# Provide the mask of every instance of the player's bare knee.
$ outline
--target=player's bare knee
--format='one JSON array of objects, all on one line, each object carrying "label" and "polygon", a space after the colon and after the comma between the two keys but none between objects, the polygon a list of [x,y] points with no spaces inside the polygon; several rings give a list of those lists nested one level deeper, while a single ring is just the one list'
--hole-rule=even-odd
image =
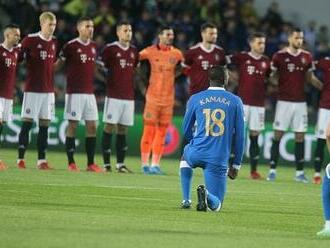
[{"label": "player's bare knee", "polygon": [[97,127],[96,126],[96,122],[86,122],[86,131],[88,136],[95,136]]},{"label": "player's bare knee", "polygon": [[103,130],[107,133],[112,133],[116,126],[115,124],[106,123],[104,126],[104,129]]},{"label": "player's bare knee", "polygon": [[282,140],[281,139],[284,134],[284,132],[282,131],[275,130],[274,133],[274,139],[278,141]]},{"label": "player's bare knee", "polygon": [[48,127],[50,124],[50,120],[44,119],[39,119],[39,126],[44,126]]},{"label": "player's bare knee", "polygon": [[117,134],[124,135],[128,134],[127,133],[128,127],[124,125],[118,124],[117,127]]},{"label": "player's bare knee", "polygon": [[69,123],[66,131],[66,135],[69,137],[74,137],[75,133],[76,130],[78,126],[78,122],[77,121],[73,121],[69,120]]},{"label": "player's bare knee", "polygon": [[329,143],[330,140],[330,129],[327,129],[326,132],[326,138]]},{"label": "player's bare knee", "polygon": [[33,122],[33,119],[27,118],[22,118],[22,121],[25,122]]},{"label": "player's bare knee", "polygon": [[254,136],[254,137],[259,135],[259,131],[251,130],[249,132],[250,136]]},{"label": "player's bare knee", "polygon": [[295,135],[295,141],[298,142],[303,142],[304,140],[304,138],[305,134],[301,132],[296,132]]}]

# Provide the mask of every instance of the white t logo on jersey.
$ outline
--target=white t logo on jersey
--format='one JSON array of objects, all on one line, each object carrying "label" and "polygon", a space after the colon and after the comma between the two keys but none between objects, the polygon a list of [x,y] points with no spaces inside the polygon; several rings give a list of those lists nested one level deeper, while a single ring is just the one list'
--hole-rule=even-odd
[{"label": "white t logo on jersey", "polygon": [[201,63],[201,67],[205,70],[209,70],[208,69],[210,65],[209,66],[209,61],[205,60],[204,59]]},{"label": "white t logo on jersey", "polygon": [[11,58],[5,58],[5,63],[7,67],[11,67],[10,66],[12,63]]},{"label": "white t logo on jersey", "polygon": [[249,75],[252,75],[255,71],[255,66],[250,65],[248,66],[247,67],[247,71]]},{"label": "white t logo on jersey", "polygon": [[121,68],[125,68],[126,64],[127,64],[125,59],[120,59],[119,63],[120,63]]},{"label": "white t logo on jersey", "polygon": [[40,56],[42,60],[45,60],[47,57],[47,51],[43,50],[40,51]]},{"label": "white t logo on jersey", "polygon": [[288,65],[287,63],[287,68],[289,72],[293,72],[295,69],[295,64],[291,63],[289,63]]},{"label": "white t logo on jersey", "polygon": [[85,54],[80,54],[80,58],[82,62],[82,63],[86,63],[87,59],[87,55]]}]

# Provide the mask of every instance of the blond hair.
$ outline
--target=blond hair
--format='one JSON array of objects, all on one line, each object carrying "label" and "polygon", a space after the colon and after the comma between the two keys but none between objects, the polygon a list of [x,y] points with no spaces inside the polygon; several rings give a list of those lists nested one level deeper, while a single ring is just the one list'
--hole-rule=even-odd
[{"label": "blond hair", "polygon": [[41,24],[42,23],[47,20],[53,21],[57,19],[56,18],[55,14],[54,14],[51,12],[44,12],[39,16],[39,20]]}]

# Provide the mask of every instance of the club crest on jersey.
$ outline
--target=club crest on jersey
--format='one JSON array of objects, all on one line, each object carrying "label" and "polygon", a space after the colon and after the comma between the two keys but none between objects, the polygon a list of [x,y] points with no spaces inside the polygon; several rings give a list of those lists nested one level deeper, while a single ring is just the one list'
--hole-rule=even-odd
[{"label": "club crest on jersey", "polygon": [[5,63],[7,67],[10,67],[11,64],[15,65],[14,64],[13,62],[12,64],[11,58],[5,58]]},{"label": "club crest on jersey", "polygon": [[251,64],[251,62],[252,61],[248,60],[247,59],[246,64]]},{"label": "club crest on jersey", "polygon": [[120,63],[121,68],[125,68],[126,64],[127,64],[125,59],[120,59],[119,63]]},{"label": "club crest on jersey", "polygon": [[134,53],[132,52],[131,51],[130,56],[133,60],[135,57]]},{"label": "club crest on jersey", "polygon": [[169,58],[169,63],[174,65],[175,64],[177,63],[176,59],[174,58]]},{"label": "club crest on jersey", "polygon": [[14,55],[17,60],[18,55],[17,51],[16,53],[15,51]]},{"label": "club crest on jersey", "polygon": [[52,44],[52,50],[55,51],[55,44]]},{"label": "club crest on jersey", "polygon": [[81,53],[82,51],[79,47],[77,50],[77,53]]},{"label": "club crest on jersey", "polygon": [[286,57],[285,62],[290,62],[290,60],[291,59],[287,58]]},{"label": "club crest on jersey", "polygon": [[76,112],[73,111],[71,114],[73,117],[76,116]]},{"label": "club crest on jersey", "polygon": [[215,60],[218,61],[220,60],[220,58],[218,54],[215,55]]},{"label": "club crest on jersey", "polygon": [[202,54],[201,56],[200,54],[198,57],[199,60],[202,60],[203,58]]},{"label": "club crest on jersey", "polygon": [[306,59],[304,57],[302,58],[301,59],[302,64],[305,64],[306,63]]},{"label": "club crest on jersey", "polygon": [[121,54],[118,52],[117,51],[116,57],[121,57]]},{"label": "club crest on jersey", "polygon": [[28,115],[31,111],[31,109],[29,108],[28,109],[27,107],[26,112]]},{"label": "club crest on jersey", "polygon": [[4,51],[2,54],[3,57],[6,57],[7,55],[6,51],[5,53]]},{"label": "club crest on jersey", "polygon": [[96,50],[93,46],[91,49],[91,52],[94,54],[96,54]]},{"label": "club crest on jersey", "polygon": [[40,45],[39,43],[37,46],[38,49],[41,49],[42,47],[41,43]]},{"label": "club crest on jersey", "polygon": [[262,68],[266,68],[267,64],[266,66],[266,62],[262,62],[261,65]]}]

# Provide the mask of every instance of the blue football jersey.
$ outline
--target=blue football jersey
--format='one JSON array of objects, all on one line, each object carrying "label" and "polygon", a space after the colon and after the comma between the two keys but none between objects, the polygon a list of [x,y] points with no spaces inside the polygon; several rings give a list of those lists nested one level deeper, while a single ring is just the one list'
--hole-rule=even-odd
[{"label": "blue football jersey", "polygon": [[[224,90],[224,88],[218,87],[209,87],[208,89],[193,95],[188,101],[183,123],[183,131],[186,139],[190,141],[189,145],[189,149],[193,151],[196,156],[207,162],[221,166],[227,166],[231,150],[232,139],[235,143],[234,152],[235,156],[234,165],[241,165],[244,148],[244,118],[243,105],[241,99],[237,96]],[[193,131],[194,124],[196,127],[195,131]]]}]

